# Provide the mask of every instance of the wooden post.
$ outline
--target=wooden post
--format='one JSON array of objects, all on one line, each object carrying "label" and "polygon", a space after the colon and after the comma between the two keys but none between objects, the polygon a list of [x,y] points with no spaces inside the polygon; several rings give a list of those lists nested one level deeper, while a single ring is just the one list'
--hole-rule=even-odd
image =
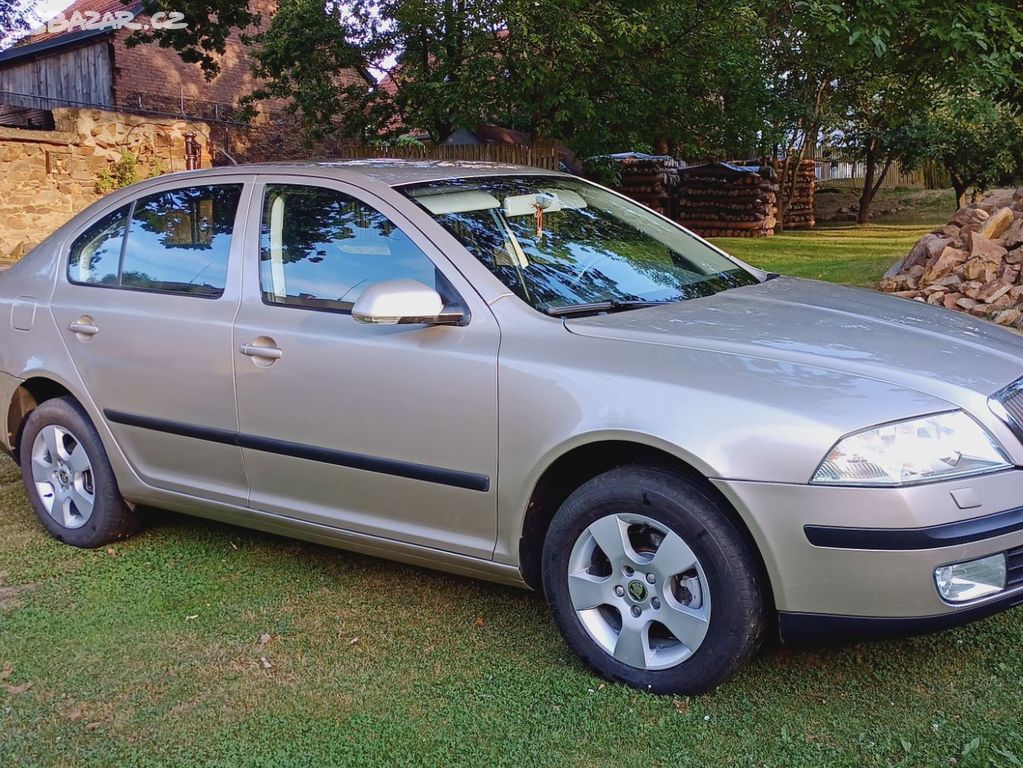
[{"label": "wooden post", "polygon": [[196,133],[188,130],[185,134],[185,160],[186,170],[195,170],[199,168],[201,163],[200,145],[196,138]]}]

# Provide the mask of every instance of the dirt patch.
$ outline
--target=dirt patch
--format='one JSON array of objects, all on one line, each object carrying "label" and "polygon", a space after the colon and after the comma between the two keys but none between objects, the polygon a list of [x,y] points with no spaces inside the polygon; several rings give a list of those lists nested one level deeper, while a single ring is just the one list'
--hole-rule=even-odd
[{"label": "dirt patch", "polygon": [[13,665],[7,661],[0,670],[0,686],[8,695],[19,695],[29,690],[33,687],[34,683],[30,682],[26,682],[21,684],[11,684],[9,681],[13,673]]},{"label": "dirt patch", "polygon": [[6,586],[5,582],[6,576],[6,572],[0,571],[0,611],[5,611],[12,610],[19,607],[20,603],[18,599],[19,595],[35,588],[36,585],[31,583],[14,586]]},{"label": "dirt patch", "polygon": [[[871,222],[886,223],[944,220],[954,211],[953,195],[950,191],[903,188],[879,190],[872,205],[870,218]],[[830,185],[826,183],[817,187],[814,199],[814,214],[817,222],[854,222],[857,218],[860,189],[851,185],[839,184]]]}]

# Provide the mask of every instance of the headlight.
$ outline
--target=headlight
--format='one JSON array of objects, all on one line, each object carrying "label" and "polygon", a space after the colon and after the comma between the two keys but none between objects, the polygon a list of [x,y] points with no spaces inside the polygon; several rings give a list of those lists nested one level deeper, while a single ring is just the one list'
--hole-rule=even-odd
[{"label": "headlight", "polygon": [[812,478],[811,483],[826,484],[880,486],[909,484],[987,472],[1010,467],[1010,462],[996,441],[983,427],[961,410],[886,424],[849,435],[839,441],[823,460]]}]

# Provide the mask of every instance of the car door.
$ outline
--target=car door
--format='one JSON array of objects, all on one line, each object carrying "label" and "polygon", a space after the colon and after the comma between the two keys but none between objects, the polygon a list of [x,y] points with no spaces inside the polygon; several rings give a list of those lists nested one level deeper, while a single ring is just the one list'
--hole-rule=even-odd
[{"label": "car door", "polygon": [[[253,210],[259,220],[250,226],[242,301],[235,326],[236,383],[243,456],[250,483],[252,507],[329,526],[480,557],[492,557],[496,528],[498,326],[488,307],[444,257],[388,203],[348,184],[302,177],[275,177],[255,186]],[[416,279],[438,288],[448,303],[460,303],[470,318],[462,327],[415,325],[382,326],[358,323],[351,315],[352,304],[367,284],[398,278]]]},{"label": "car door", "polygon": [[72,359],[88,391],[128,459],[143,480],[156,487],[236,503],[246,504],[248,489],[239,446],[216,436],[238,430],[234,395],[232,325],[239,304],[242,238],[234,236],[235,221],[247,204],[250,177],[217,177],[208,183],[168,184],[152,187],[138,199],[102,214],[72,241],[50,305]]}]

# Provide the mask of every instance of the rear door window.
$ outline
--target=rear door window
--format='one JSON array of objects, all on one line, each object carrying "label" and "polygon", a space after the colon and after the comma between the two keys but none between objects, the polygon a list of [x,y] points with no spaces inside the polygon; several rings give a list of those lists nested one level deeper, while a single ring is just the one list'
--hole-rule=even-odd
[{"label": "rear door window", "polygon": [[120,286],[128,288],[214,297],[222,294],[225,287],[232,233],[242,188],[242,184],[225,184],[184,188],[150,195],[135,202],[128,233],[121,273]]},{"label": "rear door window", "polygon": [[243,184],[218,184],[187,187],[148,195],[99,219],[73,242],[69,255],[68,278],[71,283],[215,298],[221,296],[225,288],[232,236]]}]

